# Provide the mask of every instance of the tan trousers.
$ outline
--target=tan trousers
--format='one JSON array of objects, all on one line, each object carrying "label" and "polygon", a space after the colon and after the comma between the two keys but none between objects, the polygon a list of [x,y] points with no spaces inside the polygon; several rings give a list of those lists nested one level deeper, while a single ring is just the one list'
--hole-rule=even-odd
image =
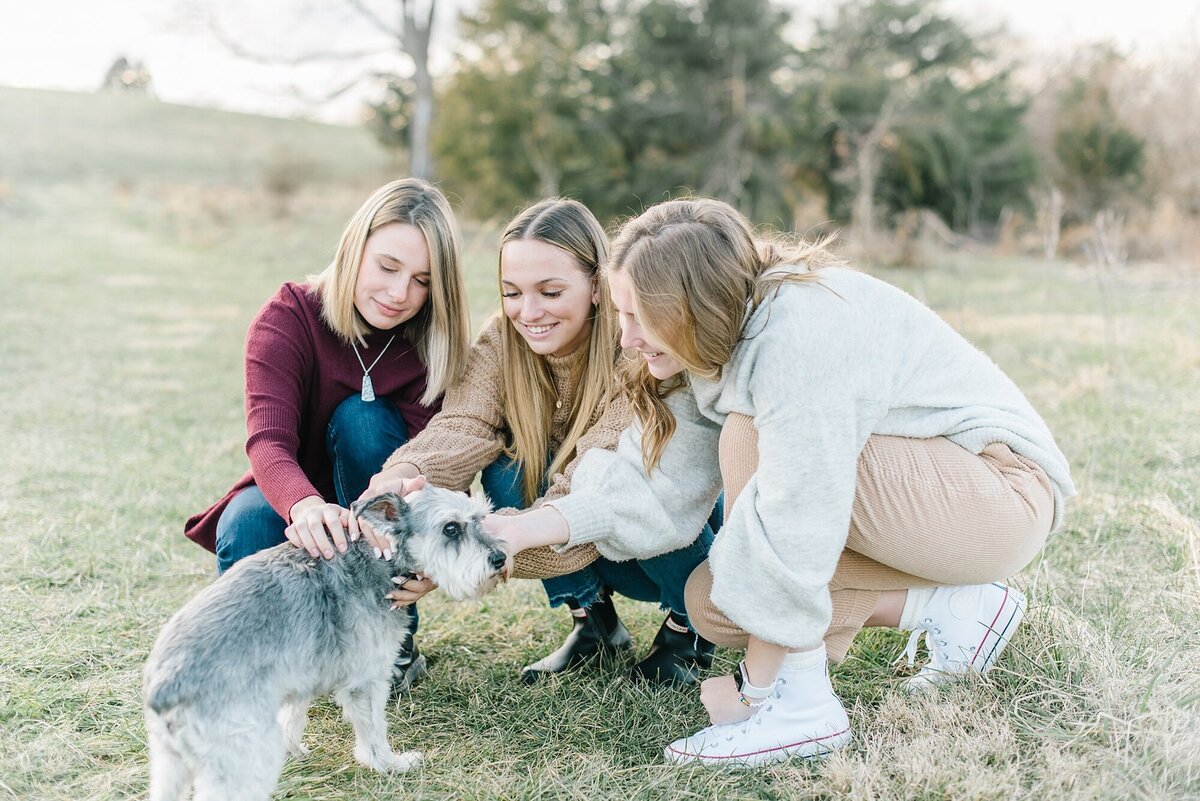
[{"label": "tan trousers", "polygon": [[[977,456],[945,438],[922,439],[870,436],[858,460],[856,489],[848,538],[829,587],[832,601],[832,622],[824,638],[829,656],[835,662],[843,658],[854,637],[873,613],[882,591],[939,585],[979,584],[1008,578],[1029,563],[1045,542],[1054,515],[1054,498],[1049,478],[1038,465],[1012,452],[1005,444],[993,443]],[[727,513],[758,464],[757,432],[750,416],[729,415],[721,433],[719,454]],[[707,560],[692,573],[686,587],[685,603],[693,626],[704,638],[723,646],[745,649],[749,636],[710,601],[711,574]]]}]

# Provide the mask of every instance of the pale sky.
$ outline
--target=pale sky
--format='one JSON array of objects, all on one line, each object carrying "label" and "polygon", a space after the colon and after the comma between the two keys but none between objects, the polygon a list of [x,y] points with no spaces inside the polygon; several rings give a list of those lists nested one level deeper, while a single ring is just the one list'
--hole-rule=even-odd
[{"label": "pale sky", "polygon": [[[0,85],[91,91],[98,85],[106,69],[119,54],[144,62],[153,75],[155,93],[165,101],[284,115],[308,108],[311,115],[333,121],[353,121],[362,103],[357,95],[318,108],[298,101],[289,86],[318,95],[344,83],[353,75],[343,66],[267,67],[239,61],[216,41],[200,18],[210,13],[266,50],[287,47],[308,31],[310,38],[299,46],[341,49],[381,43],[372,30],[359,24],[338,0],[20,0],[3,0],[0,12]],[[1066,49],[1088,41],[1110,39],[1134,54],[1149,58],[1172,49],[1200,46],[1200,0],[1139,0],[1135,2],[1093,0],[944,0],[944,8],[975,25],[1005,24],[1035,49]],[[790,0],[787,4],[802,14],[830,7],[828,0]],[[445,32],[459,3],[442,1],[438,16]],[[395,0],[371,0],[378,7],[395,8]],[[316,25],[296,25],[301,14]],[[384,58],[378,65],[387,69],[395,66]]]}]

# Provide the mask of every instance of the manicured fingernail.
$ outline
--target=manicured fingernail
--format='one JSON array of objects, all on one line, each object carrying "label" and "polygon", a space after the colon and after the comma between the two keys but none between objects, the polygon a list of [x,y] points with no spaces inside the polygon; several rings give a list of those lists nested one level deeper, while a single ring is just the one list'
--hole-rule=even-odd
[{"label": "manicured fingernail", "polygon": [[383,556],[384,554],[384,559],[390,560],[392,557],[392,551],[389,549],[384,549]]},{"label": "manicured fingernail", "polygon": [[332,551],[330,550],[323,551],[323,552],[326,559],[332,559],[334,555]]},{"label": "manicured fingernail", "polygon": [[373,548],[373,552],[376,558],[382,558],[382,552],[378,547],[374,547],[376,548]]},{"label": "manicured fingernail", "polygon": [[338,546],[339,553],[340,552],[345,554],[348,548],[348,544],[343,543]]}]

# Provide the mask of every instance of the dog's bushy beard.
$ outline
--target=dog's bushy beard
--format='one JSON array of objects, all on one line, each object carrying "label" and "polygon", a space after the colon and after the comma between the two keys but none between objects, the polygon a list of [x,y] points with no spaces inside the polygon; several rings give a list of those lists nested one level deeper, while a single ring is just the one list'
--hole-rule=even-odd
[{"label": "dog's bushy beard", "polygon": [[491,567],[488,557],[494,547],[469,533],[465,533],[453,542],[444,538],[439,543],[437,535],[409,538],[408,547],[415,563],[422,566],[420,570],[456,600],[462,600],[481,597],[494,588],[501,578],[501,574]]}]

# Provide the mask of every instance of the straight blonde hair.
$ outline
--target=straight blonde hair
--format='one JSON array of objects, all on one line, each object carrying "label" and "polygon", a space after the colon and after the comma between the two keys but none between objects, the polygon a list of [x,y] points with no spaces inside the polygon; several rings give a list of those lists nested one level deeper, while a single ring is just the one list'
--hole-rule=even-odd
[{"label": "straight blonde hair", "polygon": [[416,315],[401,326],[404,338],[414,344],[427,372],[426,389],[419,401],[426,406],[432,405],[465,371],[470,344],[469,311],[461,269],[461,246],[455,219],[447,199],[436,186],[417,178],[405,178],[386,184],[374,192],[353,215],[344,229],[333,261],[319,274],[308,279],[321,298],[323,321],[347,343],[363,343],[369,326],[355,307],[354,294],[368,236],[384,226],[395,223],[414,225],[421,231],[429,251],[431,270],[429,298]]},{"label": "straight blonde hair", "polygon": [[786,283],[817,281],[819,268],[843,262],[828,249],[832,236],[814,242],[757,236],[746,218],[725,202],[706,198],[671,200],[655,205],[624,225],[614,243],[606,272],[626,272],[632,282],[639,321],[645,331],[686,368],[686,372],[661,382],[650,374],[644,360],[626,360],[621,367],[621,380],[636,418],[642,423],[643,464],[648,473],[657,466],[676,425],[664,398],[687,384],[689,375],[717,381],[737,344],[746,337],[745,324],[757,306]]},{"label": "straight blonde hair", "polygon": [[[581,367],[566,434],[549,465],[545,464],[557,397],[547,361],[533,351],[508,319],[501,321],[501,402],[511,437],[504,452],[522,468],[522,494],[527,505],[540,496],[543,481],[561,471],[575,458],[578,441],[588,429],[593,413],[607,404],[616,387],[616,364],[621,353],[615,311],[600,269],[608,257],[608,238],[603,228],[587,207],[575,200],[549,197],[523,210],[507,225],[500,242],[501,254],[506,243],[521,240],[535,240],[557,247],[571,256],[582,271],[596,282],[597,304],[591,313],[586,358]],[[502,280],[502,256],[498,279]]]}]

